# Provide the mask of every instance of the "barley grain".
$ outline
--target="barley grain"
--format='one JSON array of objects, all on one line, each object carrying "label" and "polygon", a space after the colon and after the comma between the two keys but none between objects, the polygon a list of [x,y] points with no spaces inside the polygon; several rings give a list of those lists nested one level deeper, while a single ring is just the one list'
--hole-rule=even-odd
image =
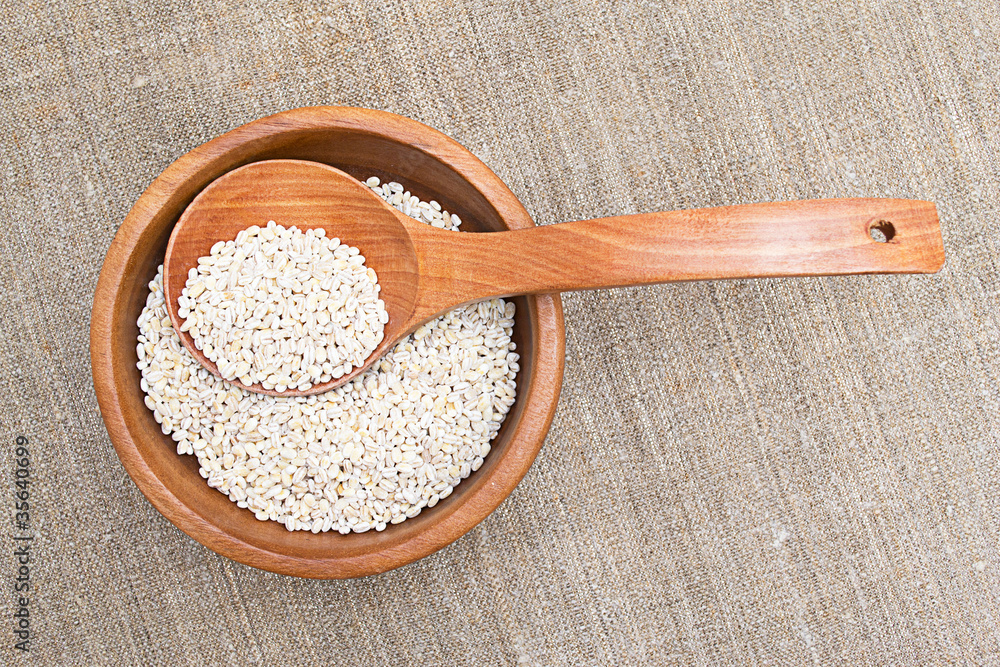
[{"label": "barley grain", "polygon": [[[179,330],[189,332],[196,347],[215,363],[223,378],[282,391],[289,387],[303,390],[343,375],[362,365],[383,339],[383,330],[388,318],[374,271],[365,266],[365,259],[356,248],[341,243],[337,238],[326,238],[324,228],[301,230],[269,221],[265,227],[253,226],[241,231],[234,240],[214,244],[210,254],[199,259],[197,268],[192,268],[178,301],[179,315],[185,319]],[[320,364],[314,363],[317,357],[326,360]]]},{"label": "barley grain", "polygon": [[[514,399],[519,358],[512,343],[514,304],[500,299],[459,308],[427,324],[395,346],[363,374],[343,387],[312,397],[273,397],[249,392],[206,371],[183,347],[167,316],[160,267],[140,317],[137,353],[145,402],[163,431],[177,443],[177,453],[197,456],[200,474],[208,483],[261,520],[279,521],[289,530],[353,532],[379,531],[412,517],[450,495],[457,483],[479,468]],[[398,183],[369,179],[368,186],[401,209],[404,198],[415,212],[427,210]],[[274,346],[263,359],[275,358],[285,339],[273,329],[264,346]],[[233,309],[232,322],[256,318],[259,305]],[[204,293],[190,297],[189,305],[230,278],[206,276]],[[313,362],[342,373],[345,364],[322,360],[319,346]],[[444,211],[440,219],[447,229],[457,230],[461,220]],[[257,232],[262,242],[277,239],[278,231],[268,225]],[[249,359],[241,352],[232,365],[252,365],[260,361],[255,354]],[[302,247],[280,260],[282,270]],[[311,313],[304,294],[297,304]],[[273,377],[286,364],[274,362]],[[295,382],[283,369],[281,381]],[[302,282],[296,273],[289,280]]]}]

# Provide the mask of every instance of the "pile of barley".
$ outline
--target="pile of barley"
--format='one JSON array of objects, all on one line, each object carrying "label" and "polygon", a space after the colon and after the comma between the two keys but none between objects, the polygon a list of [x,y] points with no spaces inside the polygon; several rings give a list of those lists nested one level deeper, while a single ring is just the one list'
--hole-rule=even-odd
[{"label": "pile of barley", "polygon": [[289,388],[304,390],[342,376],[362,365],[383,339],[383,328],[388,319],[374,270],[365,267],[365,259],[356,248],[342,244],[338,238],[326,238],[324,228],[304,231],[270,222],[264,227],[252,226],[240,232],[234,240],[215,243],[208,256],[199,258],[197,268],[192,268],[178,301],[182,332],[189,331],[196,347],[215,363],[223,378],[282,392]]},{"label": "pile of barley", "polygon": [[[207,482],[262,520],[276,520],[290,530],[362,532],[401,522],[451,494],[455,485],[479,468],[514,399],[518,357],[511,339],[515,306],[500,299],[462,307],[422,327],[391,350],[368,371],[343,387],[316,396],[295,398],[265,396],[242,389],[209,373],[186,351],[171,326],[164,301],[161,266],[139,320],[138,357],[146,403],[164,432],[176,440],[178,454],[196,454]],[[367,185],[397,208],[429,224],[457,231],[460,221],[432,203],[422,203],[394,182],[382,186],[373,178]]]}]

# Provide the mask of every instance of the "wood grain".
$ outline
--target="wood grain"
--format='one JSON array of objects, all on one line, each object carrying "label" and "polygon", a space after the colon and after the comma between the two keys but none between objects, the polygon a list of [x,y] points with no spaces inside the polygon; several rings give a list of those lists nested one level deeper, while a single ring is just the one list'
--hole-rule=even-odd
[{"label": "wood grain", "polygon": [[[420,284],[413,319],[422,320],[455,305],[497,296],[544,293],[698,280],[894,273],[936,273],[944,263],[944,249],[936,208],[930,201],[859,198],[766,203],[611,217],[454,239],[435,229],[424,229],[403,219],[418,258]],[[892,238],[884,243],[874,240],[870,232],[872,227],[891,228]]]},{"label": "wood grain", "polygon": [[[462,304],[497,297],[696,280],[890,273],[927,273],[939,270],[945,258],[936,208],[931,202],[895,199],[839,199],[768,203],[623,216],[476,235],[455,234],[420,223],[397,211],[348,174],[327,165],[302,160],[270,160],[250,164],[230,172],[205,188],[190,204],[175,227],[167,247],[164,286],[171,319],[179,331],[178,299],[189,272],[217,241],[234,239],[240,230],[272,220],[288,226],[323,227],[329,235],[361,249],[368,266],[376,270],[389,317],[384,339],[365,364],[342,377],[305,390],[289,389],[280,395],[300,396],[321,393],[352,380],[400,340],[427,321]],[[218,368],[198,349],[188,332],[182,332],[182,343],[216,376]],[[256,385],[248,388],[261,393],[279,394]],[[883,243],[872,238],[873,227],[883,234]]]},{"label": "wood grain", "polygon": [[472,529],[508,496],[528,469],[540,449],[557,404],[564,362],[564,335],[561,306],[557,295],[518,297],[514,337],[521,360],[516,399],[482,468],[458,486],[450,497],[412,519],[378,533],[342,535],[289,531],[275,522],[261,522],[203,482],[195,457],[177,455],[175,443],[162,433],[143,401],[136,355],[137,320],[175,223],[192,199],[210,183],[239,166],[261,160],[280,158],[311,160],[335,166],[360,179],[373,174],[402,182],[422,199],[434,198],[463,218],[463,228],[480,232],[531,227],[534,223],[512,193],[487,167],[453,140],[419,123],[388,113],[349,108],[321,107],[292,110],[250,123],[194,149],[169,166],[141,196],[120,227],[106,257],[95,294],[91,325],[91,362],[96,393],[110,438],[125,469],[157,510],[187,534],[214,551],[245,564],[285,574],[317,578],[361,577],[393,569],[437,551]]}]

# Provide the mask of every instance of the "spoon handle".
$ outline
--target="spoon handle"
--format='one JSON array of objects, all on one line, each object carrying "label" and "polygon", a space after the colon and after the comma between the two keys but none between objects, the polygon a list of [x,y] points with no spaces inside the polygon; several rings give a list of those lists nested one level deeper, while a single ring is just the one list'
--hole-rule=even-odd
[{"label": "spoon handle", "polygon": [[506,232],[479,234],[432,233],[413,237],[421,262],[421,310],[438,311],[447,306],[498,296],[591,289],[694,280],[890,273],[934,273],[944,264],[944,250],[935,204],[917,200],[857,198],[767,203],[622,216],[558,224]]}]

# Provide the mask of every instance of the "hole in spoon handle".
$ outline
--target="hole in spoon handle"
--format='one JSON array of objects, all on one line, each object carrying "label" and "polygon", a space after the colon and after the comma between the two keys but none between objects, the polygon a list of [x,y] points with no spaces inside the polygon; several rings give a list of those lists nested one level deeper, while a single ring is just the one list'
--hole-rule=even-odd
[{"label": "hole in spoon handle", "polygon": [[879,219],[871,223],[869,227],[869,236],[875,241],[881,243],[887,243],[891,241],[896,234],[895,228],[891,221]]}]

